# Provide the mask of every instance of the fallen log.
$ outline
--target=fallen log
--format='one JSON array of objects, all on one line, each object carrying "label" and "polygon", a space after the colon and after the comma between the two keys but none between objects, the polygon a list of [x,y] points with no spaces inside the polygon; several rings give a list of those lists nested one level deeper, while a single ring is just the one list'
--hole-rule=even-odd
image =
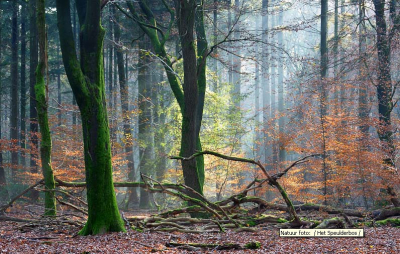
[{"label": "fallen log", "polygon": [[400,207],[393,207],[395,208],[385,209],[381,210],[379,214],[374,218],[375,221],[382,220],[383,220],[390,217],[395,216],[400,216]]},{"label": "fallen log", "polygon": [[246,249],[259,249],[262,245],[258,242],[251,242],[247,243],[243,246],[239,245],[241,244],[233,243],[212,244],[200,243],[184,243],[169,242],[165,243],[166,247],[183,247],[188,246],[192,247],[197,248],[220,250],[231,250],[235,249],[237,250]]}]

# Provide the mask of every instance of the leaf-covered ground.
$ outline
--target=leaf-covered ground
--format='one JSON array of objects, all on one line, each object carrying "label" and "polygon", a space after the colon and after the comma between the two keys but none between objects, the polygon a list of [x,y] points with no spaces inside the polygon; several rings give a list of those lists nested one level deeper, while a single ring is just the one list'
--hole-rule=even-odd
[{"label": "leaf-covered ground", "polygon": [[400,247],[400,228],[383,227],[379,228],[365,228],[365,238],[280,238],[278,229],[261,229],[255,233],[243,232],[237,233],[230,230],[226,233],[194,234],[154,232],[146,232],[142,233],[131,230],[126,233],[114,233],[98,236],[91,236],[83,237],[75,235],[77,227],[66,225],[40,225],[32,226],[28,224],[2,221],[0,225],[0,250],[4,253],[148,253],[152,252],[173,253],[218,253],[223,251],[210,249],[193,249],[189,250],[176,248],[168,248],[164,245],[168,242],[191,243],[238,243],[243,245],[250,241],[259,241],[262,249],[256,250],[229,250],[225,253],[354,253],[399,253]]}]

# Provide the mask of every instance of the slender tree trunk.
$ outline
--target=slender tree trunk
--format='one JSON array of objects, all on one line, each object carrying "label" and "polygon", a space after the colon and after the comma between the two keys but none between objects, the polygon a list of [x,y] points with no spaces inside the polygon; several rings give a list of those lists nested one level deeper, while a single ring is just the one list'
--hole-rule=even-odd
[{"label": "slender tree trunk", "polygon": [[322,143],[323,161],[322,165],[323,181],[324,186],[323,189],[324,200],[324,204],[327,205],[328,185],[327,187],[328,177],[328,173],[326,157],[327,157],[326,150],[326,126],[327,104],[327,93],[326,82],[328,66],[328,61],[327,38],[327,22],[328,0],[321,0],[321,32],[320,53],[321,57],[320,72],[321,81],[320,88],[320,116],[322,136]]},{"label": "slender tree trunk", "polygon": [[[140,158],[139,169],[141,173],[146,174],[151,174],[151,162],[152,162],[151,158],[152,154],[151,151],[152,147],[151,136],[151,104],[147,101],[151,98],[150,73],[149,62],[151,61],[147,52],[150,49],[148,41],[148,38],[144,37],[139,43],[138,80],[139,96],[138,100],[139,108],[139,130]],[[140,204],[139,204],[141,208],[150,208],[151,206],[149,193],[145,189],[141,188],[140,191]]]},{"label": "slender tree trunk", "polygon": [[[213,0],[213,43],[215,46],[218,42],[218,4],[219,6],[218,0]],[[216,91],[217,93],[218,89],[220,78],[218,74],[218,59],[214,59],[214,66],[213,70],[216,76],[215,80],[214,81],[214,85],[213,89],[215,93]],[[214,51],[214,54],[218,55],[218,51],[216,48]]]},{"label": "slender tree trunk", "polygon": [[[18,71],[18,21],[17,23],[19,5],[17,1],[12,2],[12,20],[11,49],[11,103],[11,109],[10,122],[11,126],[10,131],[10,139],[12,140],[13,146],[17,146],[19,138],[18,133]],[[18,169],[18,150],[11,151],[12,175],[13,182],[15,181],[17,169]]]},{"label": "slender tree trunk", "polygon": [[82,128],[84,145],[85,168],[87,187],[88,211],[88,220],[83,229],[79,232],[81,235],[98,234],[115,231],[125,231],[123,221],[119,213],[113,184],[109,127],[105,97],[105,90],[103,56],[103,44],[105,32],[101,25],[101,4],[98,0],[76,1],[81,29],[80,38],[80,65],[77,58],[71,23],[70,8],[69,3],[63,0],[57,0],[57,15],[59,32],[64,65],[67,75],[81,113]]},{"label": "slender tree trunk", "polygon": [[[278,64],[277,58],[278,54],[275,48],[271,50],[270,66],[271,64],[271,73],[270,77],[271,81],[271,94],[270,92],[271,100],[271,115],[272,119],[271,121],[271,125],[272,132],[274,136],[273,142],[271,142],[272,158],[273,169],[276,170],[278,161],[278,144],[276,136],[277,136],[276,120],[277,114],[277,107],[276,103],[277,89],[277,62]],[[275,29],[277,21],[277,16],[275,13],[271,18],[271,25],[272,29]],[[271,37],[271,43],[272,45],[276,44],[275,33]],[[273,5],[276,5],[276,0],[272,0]]]},{"label": "slender tree trunk", "polygon": [[262,153],[264,162],[267,163],[270,153],[270,147],[268,147],[269,138],[266,131],[268,128],[268,121],[271,115],[270,94],[271,94],[270,90],[269,63],[269,51],[268,45],[269,41],[268,34],[268,29],[269,23],[268,25],[269,17],[268,8],[269,0],[262,0],[262,40],[265,44],[262,48],[262,64],[261,71],[262,89],[263,113],[262,117],[263,127],[263,149]]},{"label": "slender tree trunk", "polygon": [[[368,137],[369,133],[368,116],[369,112],[368,107],[368,90],[366,80],[367,71],[365,67],[366,65],[366,38],[365,15],[365,0],[359,0],[358,4],[359,10],[359,74],[358,105],[358,114],[360,123],[359,128],[361,133],[361,137],[359,141],[360,152],[364,152],[367,150],[367,146],[366,141]],[[366,186],[367,182],[366,177],[363,166],[359,166],[364,202],[365,207],[368,209],[368,203],[366,191]],[[363,163],[359,158],[360,164]]]},{"label": "slender tree trunk", "polygon": [[[241,85],[241,74],[240,76],[241,68],[241,60],[239,56],[241,52],[240,47],[242,45],[236,45],[235,52],[236,56],[233,56],[233,74],[232,80],[234,88],[233,91],[234,110],[236,111],[240,109],[241,93],[240,89]],[[240,11],[240,0],[235,0],[235,20],[239,19]],[[239,40],[240,38],[240,22],[237,23],[233,36],[235,40]]]},{"label": "slender tree trunk", "polygon": [[[282,51],[284,47],[283,40],[283,32],[280,30],[278,33],[278,45],[280,49],[278,55],[279,55],[278,62],[278,114],[279,136],[279,145],[278,149],[279,157],[279,161],[282,162],[286,160],[286,154],[284,141],[280,138],[284,136],[284,127],[285,123],[284,112],[284,71],[283,67],[284,61]],[[283,27],[283,8],[280,6],[278,20],[278,25]]]},{"label": "slender tree trunk", "polygon": [[[395,168],[394,159],[395,161],[395,147],[393,141],[393,135],[391,123],[391,113],[393,109],[392,94],[393,93],[391,75],[390,71],[391,63],[390,54],[391,52],[389,39],[387,33],[387,27],[385,15],[385,0],[374,0],[373,2],[375,7],[376,19],[377,40],[378,62],[378,78],[376,88],[377,86],[378,107],[379,119],[378,134],[379,138],[383,144],[383,150],[386,155],[383,161],[386,170],[392,170],[389,168]],[[396,206],[400,206],[400,202],[395,191],[392,186],[387,186],[387,191],[391,198],[392,203]]]},{"label": "slender tree trunk", "polygon": [[20,147],[21,145],[20,161],[23,168],[26,166],[25,152],[24,150],[26,147],[25,134],[26,136],[26,17],[25,13],[28,11],[26,7],[27,3],[22,4],[21,27],[21,35],[20,39],[21,43],[21,83],[20,92],[21,96],[20,107]]},{"label": "slender tree trunk", "polygon": [[[35,73],[38,63],[38,40],[37,36],[36,13],[36,1],[29,1],[29,5],[30,41],[30,64],[29,62],[30,70],[29,78],[30,92],[29,100],[30,104],[30,141],[31,145],[30,164],[30,169],[31,173],[38,173],[37,156],[36,150],[38,146],[38,137],[37,139],[38,128],[35,91],[34,87],[36,83]],[[30,196],[32,201],[36,201],[39,196],[39,192],[35,190],[32,190]]]},{"label": "slender tree trunk", "polygon": [[[3,162],[3,148],[1,143],[0,145],[0,203],[6,202],[9,198],[7,188],[6,176],[4,167]],[[3,112],[3,108],[2,99],[3,95],[4,94],[0,93],[0,141],[2,138],[2,126]],[[2,65],[0,65],[0,91],[2,91]],[[2,45],[3,40],[2,33],[2,23],[0,23],[0,45]],[[0,10],[0,19],[2,22],[3,15],[3,11]],[[2,52],[3,48],[1,46],[0,50],[0,59],[2,59]]]},{"label": "slender tree trunk", "polygon": [[39,61],[36,72],[36,78],[35,93],[37,102],[38,120],[40,128],[41,137],[40,150],[43,174],[46,192],[45,193],[45,216],[56,216],[56,203],[54,194],[55,184],[52,166],[51,165],[51,154],[52,144],[48,119],[48,88],[45,79],[48,59],[47,58],[47,44],[45,20],[45,0],[38,0],[37,4],[37,24],[38,28],[39,54]]},{"label": "slender tree trunk", "polygon": [[157,131],[155,135],[155,142],[154,142],[157,147],[156,153],[157,159],[157,164],[156,168],[157,170],[156,175],[158,181],[162,181],[165,177],[165,175],[167,168],[167,160],[166,153],[167,155],[166,142],[166,131],[164,127],[166,122],[166,114],[165,110],[166,106],[166,102],[168,99],[166,95],[166,91],[164,87],[161,82],[163,79],[163,73],[158,73],[159,79],[158,86],[157,84],[158,89],[159,99],[157,103],[157,110],[156,114],[158,115],[156,124],[161,127]]},{"label": "slender tree trunk", "polygon": [[[254,96],[255,100],[254,101],[255,105],[254,109],[255,115],[255,131],[253,143],[253,147],[255,160],[260,160],[261,155],[260,146],[260,126],[260,118],[259,120],[260,112],[260,73],[259,58],[256,58],[256,60],[254,64],[255,71],[254,84]],[[255,30],[258,31],[261,29],[259,19],[257,19],[256,23]],[[258,46],[256,46],[256,56],[260,55],[260,50]]]},{"label": "slender tree trunk", "polygon": [[[347,110],[345,103],[346,95],[346,87],[342,84],[341,83],[339,87],[340,91],[339,106],[342,110],[342,111],[346,112]],[[341,0],[340,5],[341,5],[340,10],[341,17],[345,17],[346,8],[345,1],[346,0]],[[338,41],[339,57],[339,59],[344,59],[345,55],[344,56],[345,52],[340,41]],[[345,24],[344,18],[341,18],[339,24],[339,34],[343,33],[346,23]],[[340,71],[341,72],[342,72],[346,65],[344,64],[338,63],[337,65]]]}]

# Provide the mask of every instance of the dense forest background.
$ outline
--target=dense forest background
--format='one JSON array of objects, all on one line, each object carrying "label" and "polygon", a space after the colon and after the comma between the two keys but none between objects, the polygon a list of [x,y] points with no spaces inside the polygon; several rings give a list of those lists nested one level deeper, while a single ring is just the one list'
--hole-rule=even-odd
[{"label": "dense forest background", "polygon": [[[185,178],[179,160],[169,160],[168,155],[189,156],[197,151],[208,150],[234,157],[250,158],[261,162],[270,175],[281,171],[303,156],[316,155],[287,172],[281,183],[294,203],[316,203],[345,208],[376,208],[391,204],[399,205],[396,194],[399,190],[398,158],[400,108],[398,104],[400,3],[396,1],[340,0],[325,1],[277,0],[195,1],[196,16],[194,28],[195,40],[191,42],[196,49],[196,58],[190,60],[181,42],[183,25],[174,17],[176,10],[172,0],[142,0],[138,1],[103,1],[101,23],[105,30],[103,49],[104,78],[110,134],[114,182],[141,182],[141,173],[163,183],[183,183]],[[35,90],[36,78],[35,73],[39,59],[36,1],[0,1],[0,201],[6,202],[27,187],[43,178],[39,153],[40,138]],[[51,164],[56,178],[68,182],[85,181],[85,165],[80,112],[65,71],[61,52],[55,0],[48,0],[45,7],[47,54],[45,76],[47,87],[47,107],[52,143]],[[204,155],[204,161],[197,160],[197,168],[205,167],[204,176],[200,172],[192,186],[212,201],[220,201],[245,188],[252,181],[266,176],[254,165]],[[160,194],[150,194],[143,188],[116,188],[119,208],[164,208],[176,206],[177,199]],[[81,47],[78,2],[70,1],[72,31],[77,55]],[[271,202],[282,202],[278,191],[260,187],[252,193]],[[200,110],[191,134],[182,122],[189,121],[188,109]],[[191,76],[198,79],[196,92],[185,87]],[[38,191],[31,191],[28,199],[35,200],[42,198]],[[185,99],[178,97],[184,89]],[[80,189],[74,194],[85,196]]]}]

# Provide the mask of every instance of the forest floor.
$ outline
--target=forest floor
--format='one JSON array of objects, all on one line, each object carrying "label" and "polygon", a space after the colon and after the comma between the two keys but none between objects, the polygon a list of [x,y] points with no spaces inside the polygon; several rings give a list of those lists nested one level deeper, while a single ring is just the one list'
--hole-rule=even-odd
[{"label": "forest floor", "polygon": [[[279,236],[279,230],[271,225],[263,225],[258,227],[256,232],[236,232],[228,229],[225,233],[211,233],[197,234],[173,232],[139,232],[129,229],[127,233],[112,233],[96,236],[76,236],[80,226],[62,223],[58,224],[39,224],[20,222],[0,221],[0,252],[5,253],[134,253],[149,253],[153,252],[168,253],[218,253],[222,252],[229,253],[399,253],[400,247],[400,228],[388,227],[365,228],[364,238],[285,238]],[[261,243],[261,248],[257,250],[242,249],[221,251],[214,248],[202,249],[193,247],[184,249],[177,247],[167,247],[167,243],[173,242],[180,243],[224,244],[229,243],[239,244],[243,246],[250,241],[257,241]],[[18,212],[13,212],[7,216],[30,218],[29,214]]]},{"label": "forest floor", "polygon": [[[43,227],[24,231],[18,230],[17,223],[1,222],[0,227],[0,249],[2,253],[148,253],[152,252],[173,253],[215,253],[219,252],[234,253],[398,253],[400,246],[400,228],[385,227],[381,228],[365,228],[365,238],[281,238],[278,229],[261,229],[256,233],[242,232],[238,233],[231,231],[224,233],[193,234],[181,233],[148,232],[142,233],[131,230],[126,233],[113,233],[97,236],[75,236],[76,231],[68,228]],[[223,251],[210,249],[206,250],[194,248],[190,250],[186,250],[173,247],[166,247],[166,243],[170,242],[189,243],[237,243],[243,245],[250,241],[257,241],[261,243],[261,248],[257,250],[231,250]]]}]

